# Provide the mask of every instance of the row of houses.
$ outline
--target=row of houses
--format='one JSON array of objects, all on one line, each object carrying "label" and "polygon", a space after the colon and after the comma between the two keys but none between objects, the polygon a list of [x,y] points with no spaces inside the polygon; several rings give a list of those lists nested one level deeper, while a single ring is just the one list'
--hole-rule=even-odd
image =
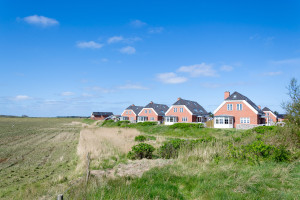
[{"label": "row of houses", "polygon": [[133,104],[126,108],[120,116],[120,120],[128,120],[132,122],[136,122],[155,121],[169,125],[176,123],[204,123],[209,120],[214,120],[214,128],[250,128],[259,125],[269,125],[283,121],[283,115],[277,115],[267,107],[262,109],[245,96],[237,92],[231,94],[227,90],[224,94],[224,100],[213,113],[213,118],[198,102],[179,98],[177,100],[170,108],[167,105],[151,102],[145,106],[137,106]]}]

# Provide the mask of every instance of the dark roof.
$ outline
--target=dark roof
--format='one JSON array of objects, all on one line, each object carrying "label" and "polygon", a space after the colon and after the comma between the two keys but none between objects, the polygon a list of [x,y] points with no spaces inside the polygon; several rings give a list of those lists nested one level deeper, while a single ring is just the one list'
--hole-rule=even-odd
[{"label": "dark roof", "polygon": [[164,116],[166,112],[169,108],[167,105],[162,104],[158,104],[151,102],[149,104],[144,107],[145,108],[153,108],[158,115],[160,116]]},{"label": "dark roof", "polygon": [[92,115],[97,116],[109,116],[114,114],[111,112],[93,112]]},{"label": "dark roof", "polygon": [[234,93],[230,95],[226,100],[225,98],[225,101],[236,100],[244,100],[250,104],[257,112],[258,110],[258,113],[264,115],[264,114],[262,110],[258,108],[258,106],[250,100],[250,99],[243,95],[235,91]]},{"label": "dark roof", "polygon": [[286,118],[286,114],[278,114],[277,117],[282,119]]},{"label": "dark roof", "polygon": [[270,111],[273,112],[267,107],[265,107],[261,110],[264,111]]},{"label": "dark roof", "polygon": [[208,114],[206,110],[199,104],[197,102],[183,99],[180,98],[178,101],[173,104],[174,105],[185,105],[193,114],[194,115],[206,115]]},{"label": "dark roof", "polygon": [[125,109],[128,110],[132,110],[137,116],[138,114],[143,108],[143,106],[139,106],[131,105],[127,108]]}]

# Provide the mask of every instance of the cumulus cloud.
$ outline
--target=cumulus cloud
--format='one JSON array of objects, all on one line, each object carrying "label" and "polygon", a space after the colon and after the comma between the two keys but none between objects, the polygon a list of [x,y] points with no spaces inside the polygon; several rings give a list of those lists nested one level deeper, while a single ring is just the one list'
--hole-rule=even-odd
[{"label": "cumulus cloud", "polygon": [[140,20],[135,20],[131,21],[130,25],[134,27],[139,28],[144,26],[148,24],[144,22],[143,22]]},{"label": "cumulus cloud", "polygon": [[200,63],[202,64],[197,64],[188,66],[184,66],[180,67],[177,71],[179,72],[183,72],[191,74],[190,75],[190,76],[195,77],[202,76],[213,77],[217,76],[217,74],[215,70],[213,69],[212,65],[211,65],[204,63]]},{"label": "cumulus cloud", "polygon": [[88,41],[90,42],[77,42],[76,46],[79,48],[87,48],[94,49],[98,49],[103,47],[103,44],[100,44],[93,41]]},{"label": "cumulus cloud", "polygon": [[75,94],[72,92],[66,91],[68,92],[63,92],[62,91],[61,96],[71,96]]},{"label": "cumulus cloud", "polygon": [[27,100],[31,99],[29,96],[25,95],[18,95],[13,99],[19,101],[25,100]]},{"label": "cumulus cloud", "polygon": [[267,72],[262,74],[265,76],[277,76],[283,73],[280,71],[276,71],[278,72]]},{"label": "cumulus cloud", "polygon": [[107,41],[109,44],[114,43],[120,42],[121,41],[125,39],[121,36],[112,36],[114,37],[110,37]]},{"label": "cumulus cloud", "polygon": [[120,52],[124,54],[133,54],[137,51],[136,50],[135,48],[131,46],[126,46],[128,47],[124,47],[120,49]]},{"label": "cumulus cloud", "polygon": [[149,28],[148,32],[151,34],[161,33],[164,29],[163,27],[152,27],[154,28]]},{"label": "cumulus cloud", "polygon": [[182,83],[187,81],[187,78],[178,76],[175,73],[171,72],[169,73],[161,73],[157,75],[157,79],[161,82],[168,84],[177,84]]},{"label": "cumulus cloud", "polygon": [[[50,18],[43,16],[34,15],[26,17],[25,17],[21,19],[22,20],[29,24],[41,26],[45,27],[50,26],[54,26],[59,24],[59,23],[56,19]],[[20,20],[19,18],[17,19]]]},{"label": "cumulus cloud", "polygon": [[124,90],[145,90],[149,89],[149,88],[136,84],[125,84],[127,85],[119,86],[119,89]]},{"label": "cumulus cloud", "polygon": [[221,69],[220,67],[221,71],[227,71],[228,72],[233,70],[233,67],[229,65],[223,65],[222,67],[221,65]]}]

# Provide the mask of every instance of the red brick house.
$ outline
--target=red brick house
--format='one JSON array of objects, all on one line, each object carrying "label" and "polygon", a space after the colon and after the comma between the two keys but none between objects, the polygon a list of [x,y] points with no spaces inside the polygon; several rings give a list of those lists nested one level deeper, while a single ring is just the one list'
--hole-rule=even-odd
[{"label": "red brick house", "polygon": [[93,112],[91,115],[90,119],[97,120],[103,120],[108,117],[113,115],[113,113],[111,112]]},{"label": "red brick house", "polygon": [[144,108],[141,106],[136,106],[133,104],[131,105],[127,108],[125,109],[121,115],[120,120],[128,120],[132,122],[136,122],[138,117],[138,113]]},{"label": "red brick house", "polygon": [[166,105],[162,104],[158,104],[154,103],[152,101],[147,105],[139,112],[138,117],[138,122],[151,121],[155,121],[162,122],[165,115],[165,112],[170,108]]},{"label": "red brick house", "polygon": [[164,122],[167,125],[169,125],[180,122],[181,123],[190,123],[194,122],[199,123],[208,121],[207,120],[208,114],[206,110],[198,103],[197,102],[178,98],[176,102],[169,108],[165,115]]},{"label": "red brick house", "polygon": [[265,114],[265,124],[270,125],[274,125],[277,121],[278,123],[278,118],[276,114],[271,111],[268,107],[263,108],[262,110]]},{"label": "red brick house", "polygon": [[230,95],[230,92],[226,91],[224,94],[224,100],[222,104],[214,111],[214,128],[250,128],[256,125],[265,124],[265,120],[264,113],[261,109],[248,98],[240,93],[236,92]]}]

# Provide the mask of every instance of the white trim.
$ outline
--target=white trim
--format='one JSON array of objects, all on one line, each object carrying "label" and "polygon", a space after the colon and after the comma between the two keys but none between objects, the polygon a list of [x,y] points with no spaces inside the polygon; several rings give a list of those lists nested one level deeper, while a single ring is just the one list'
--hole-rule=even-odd
[{"label": "white trim", "polygon": [[132,113],[136,116],[137,116],[133,110],[131,109],[126,109],[122,112],[121,116],[123,116],[123,115],[126,110],[128,111],[132,111]]},{"label": "white trim", "polygon": [[262,111],[264,112],[268,112],[272,114],[277,120],[278,117],[271,111]]},{"label": "white trim", "polygon": [[[176,107],[182,106],[192,115],[194,114],[184,105],[173,105],[166,111],[165,115],[167,115],[167,114],[172,108],[173,107],[177,106]],[[174,111],[174,113],[175,113],[175,112]]]},{"label": "white trim", "polygon": [[[230,102],[228,103],[233,102],[242,102],[246,105],[256,114],[258,114],[258,111],[251,106],[247,101],[243,100],[233,100],[229,101],[223,101],[223,103],[215,110],[213,114],[217,114],[215,113],[221,109],[219,108],[222,108],[224,104]],[[241,111],[243,110],[238,110]]]},{"label": "white trim", "polygon": [[[139,112],[138,116],[139,116],[141,112],[145,109],[152,109],[157,116],[158,116],[158,115],[154,109],[152,108],[144,108]],[[148,114],[147,112],[146,114]]]}]

